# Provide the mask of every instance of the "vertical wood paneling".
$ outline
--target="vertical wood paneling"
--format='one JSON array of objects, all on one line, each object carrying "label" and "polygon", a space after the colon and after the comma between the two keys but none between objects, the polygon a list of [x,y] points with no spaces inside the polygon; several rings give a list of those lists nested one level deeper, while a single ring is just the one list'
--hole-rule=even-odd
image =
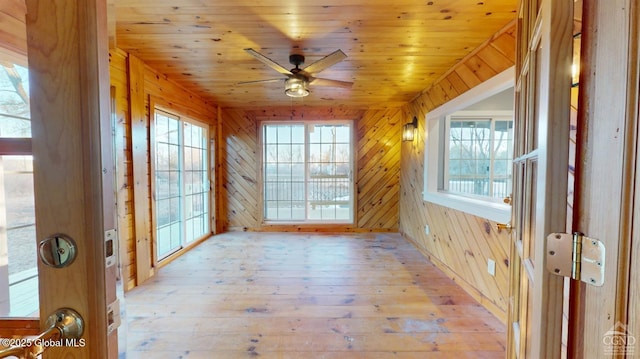
[{"label": "vertical wood paneling", "polygon": [[[584,29],[582,37],[582,61],[579,98],[575,195],[573,229],[601,240],[606,248],[604,282],[603,287],[583,286],[571,293],[578,296],[576,316],[579,321],[576,334],[578,340],[585,339],[575,344],[569,343],[570,350],[577,346],[576,357],[593,358],[608,356],[605,351],[614,349],[613,357],[628,357],[616,347],[612,347],[604,338],[607,332],[613,330],[625,332],[624,326],[631,323],[628,334],[638,339],[640,333],[631,329],[637,321],[637,298],[628,295],[637,293],[637,282],[633,283],[634,293],[629,292],[630,279],[637,279],[637,274],[630,271],[638,268],[637,263],[630,263],[630,255],[636,256],[637,224],[637,188],[638,104],[638,66],[640,62],[638,46],[638,23],[640,19],[640,10],[636,1],[621,0],[615,2],[616,6],[607,6],[601,2],[584,1]],[[627,341],[633,351],[633,358],[638,356],[638,343]],[[618,59],[613,66],[605,65],[612,63],[612,59]],[[629,314],[636,314],[632,319]]]},{"label": "vertical wood paneling", "polygon": [[117,45],[116,38],[116,7],[115,0],[107,0],[107,24],[109,40],[109,49],[115,49]]},{"label": "vertical wood paneling", "polygon": [[[394,231],[398,229],[399,215],[399,185],[401,131],[403,123],[408,121],[399,109],[374,111],[348,110],[340,108],[281,108],[276,107],[264,109],[223,109],[222,114],[222,137],[219,150],[222,164],[221,175],[220,217],[224,222],[223,230],[238,230],[323,231],[333,230],[348,231]],[[308,119],[318,120],[349,119],[354,120],[354,130],[356,134],[356,190],[357,194],[355,211],[356,221],[354,226],[326,226],[316,225],[294,226],[262,226],[260,205],[259,147],[258,122],[267,119],[282,121]]]},{"label": "vertical wood paneling", "polygon": [[131,120],[131,128],[133,176],[134,224],[136,248],[136,276],[137,284],[142,283],[152,275],[152,248],[150,204],[149,155],[149,119],[145,110],[145,94],[144,63],[134,56],[128,56],[129,107]]},{"label": "vertical wood paneling", "polygon": [[[640,147],[636,145],[639,137],[635,137],[636,146],[635,161],[636,165],[635,170],[635,190],[633,194],[633,212],[631,224],[634,229],[630,237],[630,247],[628,274],[628,301],[627,305],[628,311],[628,324],[627,331],[633,335],[636,340],[640,334],[640,235],[637,229],[640,228],[640,209],[637,204],[640,204],[640,177],[638,174],[640,169],[637,164],[640,157]],[[640,7],[636,2],[632,7],[633,14],[630,20],[630,44],[636,44],[630,46],[629,57],[634,60],[631,65],[630,72],[634,76],[628,76],[629,80],[637,79],[640,74]],[[636,131],[640,118],[640,84],[636,83],[637,87],[630,86],[628,107],[631,111],[630,116],[630,120],[636,124]],[[637,341],[634,348],[638,350]]]},{"label": "vertical wood paneling", "polygon": [[135,241],[132,206],[133,190],[131,148],[128,82],[127,75],[127,56],[122,51],[112,50],[110,54],[110,77],[111,85],[115,87],[115,138],[116,189],[116,195],[118,230],[118,238],[120,245],[120,258],[119,263],[124,281],[125,291],[135,287],[136,271],[136,260],[135,246],[131,246]]},{"label": "vertical wood paneling", "polygon": [[[151,212],[151,197],[149,163],[149,100],[151,96],[162,98],[163,105],[203,122],[216,126],[216,106],[179,86],[164,76],[159,74],[136,58],[118,49],[113,49],[110,53],[110,70],[111,83],[116,89],[116,126],[115,131],[117,178],[118,229],[121,249],[121,263],[126,291],[131,289],[153,275],[153,256]],[[215,139],[216,133],[211,132],[210,137]]]},{"label": "vertical wood paneling", "polygon": [[[419,129],[414,143],[402,143],[400,182],[400,231],[409,239],[429,258],[502,320],[506,320],[508,293],[508,234],[496,230],[496,223],[461,212],[423,201],[423,192],[425,129],[424,119],[428,112],[483,82],[513,65],[515,58],[514,24],[510,24],[452,68],[431,87],[426,90],[404,109],[406,119],[414,115],[419,118]],[[487,259],[496,260],[496,275],[492,276],[487,273]],[[425,224],[430,226],[430,235],[425,234]]]}]

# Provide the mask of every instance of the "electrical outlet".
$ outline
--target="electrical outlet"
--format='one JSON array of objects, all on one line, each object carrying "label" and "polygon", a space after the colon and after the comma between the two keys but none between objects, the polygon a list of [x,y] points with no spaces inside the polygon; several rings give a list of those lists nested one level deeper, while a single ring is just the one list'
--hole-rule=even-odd
[{"label": "electrical outlet", "polygon": [[425,234],[428,235],[430,234],[430,230],[429,225],[425,225]]},{"label": "electrical outlet", "polygon": [[488,272],[491,276],[495,276],[495,261],[491,259],[488,259],[487,268]]}]

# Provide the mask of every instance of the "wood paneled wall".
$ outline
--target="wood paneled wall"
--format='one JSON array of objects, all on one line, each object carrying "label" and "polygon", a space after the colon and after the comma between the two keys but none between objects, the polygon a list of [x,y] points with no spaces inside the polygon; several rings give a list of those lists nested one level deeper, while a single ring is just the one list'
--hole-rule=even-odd
[{"label": "wood paneled wall", "polygon": [[133,171],[131,157],[131,124],[129,112],[129,103],[127,53],[113,49],[110,53],[110,76],[112,89],[112,101],[115,100],[114,108],[115,112],[114,140],[116,172],[116,198],[118,231],[120,247],[119,249],[121,274],[124,280],[125,289],[132,289],[136,284],[136,269],[135,230],[133,212]]},{"label": "wood paneled wall", "polygon": [[[399,223],[399,185],[402,124],[408,121],[400,109],[369,111],[332,108],[288,107],[284,108],[254,109],[223,109],[221,117],[221,130],[219,176],[221,198],[219,218],[223,220],[223,231],[245,230],[262,231],[397,231]],[[259,146],[258,126],[260,121],[269,119],[281,121],[286,120],[318,119],[323,120],[354,120],[354,125],[356,140],[356,225],[263,225],[261,217],[259,179],[260,164],[258,160]]]},{"label": "wood paneled wall", "polygon": [[[150,102],[152,98],[164,107],[195,119],[216,126],[217,106],[186,90],[142,63],[134,57],[118,49],[112,49],[110,53],[110,70],[111,82],[115,95],[115,144],[117,187],[118,223],[122,274],[126,291],[153,274],[152,236],[151,219],[151,190],[147,187],[150,182],[149,157],[149,138]],[[141,92],[142,104],[134,104],[130,94]],[[132,109],[138,114],[137,123],[132,123]],[[142,190],[143,194],[136,197],[134,190]],[[141,184],[148,188],[136,188],[136,184]],[[136,127],[138,133],[132,133]],[[132,91],[132,86],[139,87]],[[146,220],[139,219],[144,216]],[[136,165],[134,172],[134,161]]]},{"label": "wood paneled wall", "polygon": [[[505,231],[499,232],[494,222],[458,211],[423,201],[424,152],[425,146],[425,117],[427,113],[515,64],[515,27],[512,23],[491,38],[452,68],[431,87],[418,96],[414,101],[404,108],[406,118],[417,116],[419,120],[419,128],[417,137],[412,143],[403,143],[401,159],[400,231],[439,267],[454,279],[484,305],[500,318],[505,321],[508,301],[509,238]],[[496,273],[493,277],[487,273],[487,259],[493,259],[496,263]],[[430,225],[430,235],[425,234],[425,225]]]},{"label": "wood paneled wall", "polygon": [[218,218],[223,220],[222,231],[254,229],[260,227],[259,212],[259,197],[257,152],[258,138],[257,125],[250,112],[236,109],[223,109],[221,117],[221,138],[219,142],[219,147],[218,182],[222,187],[220,191]]},{"label": "wood paneled wall", "polygon": [[397,231],[399,226],[400,174],[400,162],[402,138],[402,127],[407,122],[411,122],[411,118],[404,116],[404,112],[399,109],[392,109],[388,110],[372,110],[365,112],[363,117],[357,123],[357,189],[357,223],[359,228],[374,230],[392,230]]},{"label": "wood paneled wall", "polygon": [[26,53],[27,55],[26,28],[25,18],[26,8],[25,0],[2,0],[2,4],[0,7],[0,51],[1,57],[5,60],[11,61],[22,66],[27,66]]},{"label": "wood paneled wall", "polygon": [[[422,120],[428,111],[487,79],[513,64],[514,45],[513,28],[501,32],[451,70],[435,85],[424,92],[408,106],[402,109],[374,110],[348,110],[340,108],[307,108],[223,109],[220,116],[217,171],[218,189],[220,195],[217,214],[223,230],[318,231],[395,231],[399,229],[422,251],[484,304],[504,319],[506,308],[508,268],[506,234],[496,232],[495,223],[422,201],[424,138],[424,122],[420,121],[417,139],[410,143],[401,143],[401,126],[415,115]],[[356,224],[351,226],[262,226],[259,202],[258,122],[267,119],[290,120],[311,119],[355,119],[356,143]],[[128,289],[136,285],[136,243],[134,210],[130,118],[128,97],[129,77],[126,53],[114,49],[111,53],[111,76],[116,95],[117,130],[119,177],[118,202],[126,204],[119,208],[120,234],[126,244],[123,271]],[[193,114],[204,113],[202,120],[214,123],[215,106],[192,95],[149,67],[145,67],[143,75],[147,117],[149,96],[163,98],[178,109]],[[495,278],[487,275],[486,264],[489,257],[498,263]],[[424,226],[427,222],[431,227],[431,235],[424,235]],[[145,228],[150,239],[151,228]]]},{"label": "wood paneled wall", "polygon": [[[512,26],[500,32],[453,68],[435,84],[403,109],[358,111],[339,108],[302,108],[240,109],[222,110],[219,131],[217,172],[219,201],[217,208],[222,230],[345,231],[395,231],[399,229],[425,254],[503,319],[506,310],[508,263],[506,233],[497,233],[495,223],[422,201],[424,154],[424,117],[427,112],[513,65],[515,49],[514,30]],[[283,119],[316,118],[327,119],[354,119],[357,145],[356,172],[357,179],[356,222],[354,226],[305,227],[301,226],[262,226],[260,220],[257,151],[258,141],[257,122],[266,118]],[[114,48],[110,53],[112,85],[115,89],[116,128],[115,135],[118,193],[118,227],[121,240],[122,268],[127,290],[134,287],[139,276],[136,267],[136,223],[134,215],[135,206],[143,206],[142,211],[150,211],[150,198],[144,203],[134,203],[134,186],[130,104],[129,100],[130,82],[128,54]],[[215,125],[216,111],[215,105],[192,94],[146,65],[143,74],[135,74],[144,78],[145,113],[148,121],[149,96],[166,99],[169,105],[192,116]],[[26,53],[26,36],[24,32],[24,20],[15,14],[24,14],[24,3],[19,0],[10,0],[0,13],[0,20],[17,26],[1,26],[0,42],[14,53]],[[401,126],[415,115],[420,119],[418,138],[411,143],[401,143]],[[495,277],[488,276],[486,269],[487,258],[495,259],[498,265]],[[430,224],[431,235],[424,235],[424,224]],[[143,231],[151,239],[151,229],[144,223]],[[143,173],[148,177],[148,154]],[[146,244],[148,257],[152,249]],[[143,146],[148,149],[148,140]]]}]

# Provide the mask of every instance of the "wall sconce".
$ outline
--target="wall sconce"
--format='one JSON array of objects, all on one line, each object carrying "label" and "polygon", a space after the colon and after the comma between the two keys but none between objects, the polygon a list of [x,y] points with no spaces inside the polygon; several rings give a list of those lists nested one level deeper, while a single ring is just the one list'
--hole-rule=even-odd
[{"label": "wall sconce", "polygon": [[415,132],[417,129],[418,124],[418,120],[416,116],[414,116],[412,122],[406,123],[403,127],[402,140],[405,141],[412,141],[414,140]]}]

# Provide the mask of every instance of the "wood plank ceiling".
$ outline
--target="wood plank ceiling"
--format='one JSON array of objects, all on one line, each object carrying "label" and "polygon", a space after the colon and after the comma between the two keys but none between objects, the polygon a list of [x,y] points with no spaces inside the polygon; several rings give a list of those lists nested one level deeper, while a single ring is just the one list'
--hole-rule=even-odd
[{"label": "wood plank ceiling", "polygon": [[[515,18],[517,0],[324,0],[320,2],[296,0],[115,0],[116,26],[116,45],[185,87],[224,107],[321,106],[337,106],[362,109],[399,107],[409,102],[466,55]],[[287,59],[291,53],[304,54],[306,66],[340,48],[347,56],[345,60],[319,73],[317,77],[355,82],[351,89],[312,86],[310,96],[292,99],[284,94],[284,81],[278,82],[237,85],[238,82],[284,77],[246,53],[244,48],[253,48],[288,69],[293,68]]]}]

